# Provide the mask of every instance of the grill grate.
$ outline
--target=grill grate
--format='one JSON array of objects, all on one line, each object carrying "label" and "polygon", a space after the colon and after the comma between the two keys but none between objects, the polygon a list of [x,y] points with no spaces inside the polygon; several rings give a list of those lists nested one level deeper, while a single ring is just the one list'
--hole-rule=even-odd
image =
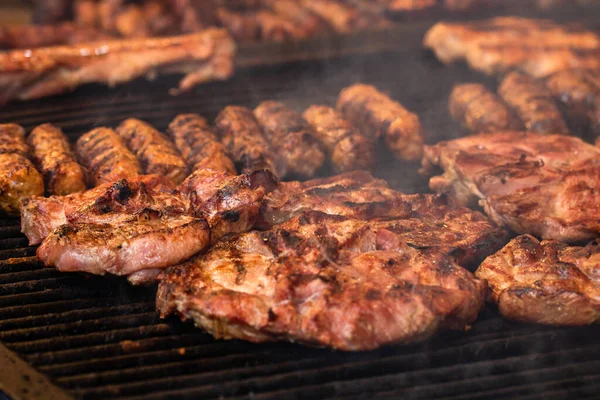
[{"label": "grill grate", "polygon": [[[261,399],[366,398],[450,399],[552,399],[597,397],[600,347],[597,342],[600,327],[554,328],[514,324],[500,319],[495,311],[488,308],[468,333],[442,333],[423,345],[394,346],[363,353],[343,353],[282,343],[255,345],[239,341],[217,341],[189,324],[174,319],[160,320],[154,311],[155,288],[131,288],[123,279],[59,273],[43,267],[35,258],[35,248],[27,247],[16,220],[0,220],[0,343],[0,388],[16,398],[147,399],[188,399],[225,397]],[[29,129],[42,122],[56,123],[74,138],[96,125],[117,125],[123,118],[136,116],[164,129],[175,113],[196,112],[212,119],[225,104],[238,104],[252,107],[265,98],[280,99],[299,110],[317,101],[332,104],[341,88],[357,81],[375,84],[421,116],[431,142],[460,135],[458,129],[447,116],[446,100],[454,82],[477,81],[492,87],[496,82],[469,72],[463,65],[444,67],[418,49],[418,42],[412,47],[367,57],[335,58],[326,62],[275,64],[286,57],[281,52],[271,67],[247,67],[229,82],[204,85],[192,93],[173,98],[162,94],[177,81],[166,76],[153,85],[138,81],[113,90],[92,86],[49,100],[10,105],[0,111],[0,120],[20,123]],[[375,174],[389,180],[394,187],[407,191],[426,191],[426,181],[416,173],[418,166],[394,161],[382,151]],[[253,66],[252,47],[247,48],[244,64]],[[421,38],[425,25],[411,32],[413,38]]]}]

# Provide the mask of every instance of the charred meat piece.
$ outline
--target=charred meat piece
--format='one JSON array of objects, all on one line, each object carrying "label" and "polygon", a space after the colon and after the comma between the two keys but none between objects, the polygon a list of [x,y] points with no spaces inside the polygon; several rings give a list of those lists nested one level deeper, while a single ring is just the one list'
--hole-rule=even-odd
[{"label": "charred meat piece", "polygon": [[103,83],[112,86],[143,76],[152,77],[159,73],[181,73],[185,74],[174,93],[187,90],[202,82],[227,79],[232,75],[235,43],[224,29],[208,29],[194,34],[159,38],[102,41],[68,46],[47,47],[29,50],[14,50],[0,54],[0,103],[5,103],[13,99],[26,100],[64,93],[86,83]]},{"label": "charred meat piece", "polygon": [[68,22],[52,25],[22,25],[6,26],[0,27],[0,48],[17,49],[28,49],[47,46],[73,44],[111,39],[111,36],[96,29],[91,27],[78,26]]},{"label": "charred meat piece", "polygon": [[228,157],[225,147],[218,139],[204,118],[196,114],[180,114],[169,124],[168,133],[170,137],[192,171],[199,169],[211,169],[215,171],[221,171],[236,175],[236,170],[232,160]]},{"label": "charred meat piece", "polygon": [[131,178],[139,175],[143,172],[141,166],[135,155],[129,150],[121,137],[111,129],[101,127],[92,130],[79,138],[76,145],[76,150],[80,160],[88,172],[88,180],[94,186],[114,182],[120,179],[127,178]]},{"label": "charred meat piece", "polygon": [[30,245],[38,244],[57,227],[70,223],[91,223],[116,225],[136,214],[146,209],[157,211],[163,214],[176,215],[187,213],[188,206],[173,188],[170,183],[163,178],[151,175],[119,180],[113,183],[102,185],[84,192],[71,194],[66,196],[34,197],[23,200],[21,204],[21,230],[28,237]]},{"label": "charred meat piece", "polygon": [[274,175],[267,171],[255,171],[237,176],[222,172],[216,173],[210,170],[201,169],[194,172],[181,184],[180,189],[183,197],[189,200],[192,214],[204,217],[208,222],[211,229],[211,237],[213,242],[227,234],[245,232],[249,230],[255,225],[258,218],[261,204],[266,194],[274,190],[277,186],[277,181]]},{"label": "charred meat piece", "polygon": [[523,235],[514,239],[499,252],[487,258],[475,273],[480,279],[486,279],[491,289],[490,300],[498,305],[500,313],[506,318],[520,321],[554,325],[586,325],[600,322],[600,284],[598,274],[600,267],[600,245],[597,240],[584,247],[570,246],[555,240],[540,241],[529,235]]},{"label": "charred meat piece", "polygon": [[407,110],[400,104],[370,85],[356,84],[343,89],[340,93],[337,103],[337,109],[342,112],[347,119],[358,127],[363,134],[374,139],[382,137],[388,149],[398,158],[411,161],[419,160],[422,154],[423,142],[423,130],[419,119],[417,115]]},{"label": "charred meat piece", "polygon": [[356,129],[339,113],[330,107],[323,105],[313,105],[303,112],[303,117],[310,123],[329,154],[334,169],[339,172],[344,172],[359,169],[369,169],[373,166],[375,158],[374,142],[370,139],[363,135]]},{"label": "charred meat piece", "polygon": [[137,156],[146,174],[156,174],[166,177],[176,184],[181,183],[187,175],[187,168],[185,162],[174,146],[167,137],[146,122],[131,118],[124,121],[117,127],[116,132],[123,138],[127,145]]},{"label": "charred meat piece", "polygon": [[271,150],[271,146],[262,133],[262,129],[253,114],[251,110],[240,106],[227,106],[220,112],[215,121],[215,127],[220,136],[222,141],[238,166],[242,173],[265,169],[269,170],[279,177],[283,177],[286,173],[284,161]]},{"label": "charred meat piece", "polygon": [[491,219],[499,225],[508,227],[517,233],[527,233],[546,239],[560,240],[572,243],[590,240],[600,235],[600,149],[573,137],[557,135],[543,135],[530,132],[503,132],[475,136],[439,143],[433,146],[426,146],[423,162],[424,172],[433,172],[438,167],[445,171],[443,175],[430,178],[430,188],[436,192],[447,193],[461,204],[473,204],[477,200]]},{"label": "charred meat piece", "polygon": [[43,175],[47,194],[55,195],[66,195],[71,193],[84,191],[86,188],[86,182],[85,173],[82,167],[77,163],[75,155],[71,149],[70,145],[67,138],[59,128],[51,124],[44,124],[35,128],[28,137],[28,143],[31,148],[33,160],[36,165]]},{"label": "charred meat piece", "polygon": [[25,130],[19,125],[11,123],[0,124],[0,154],[17,154],[24,157],[28,157],[29,149],[25,139]]},{"label": "charred meat piece", "polygon": [[499,94],[507,104],[513,107],[529,131],[540,133],[569,134],[569,131],[560,111],[553,99],[552,94],[543,84],[526,75],[516,72],[506,75],[498,89]]},{"label": "charred meat piece", "polygon": [[60,226],[46,237],[37,251],[37,256],[47,266],[54,266],[61,272],[85,272],[102,275],[106,273],[118,275],[127,275],[149,269],[163,268],[180,263],[209,246],[210,242],[210,231],[205,220],[185,215],[173,216],[165,216],[153,211],[146,210],[119,224],[75,223]]},{"label": "charred meat piece", "polygon": [[577,26],[563,26],[548,20],[540,20],[517,17],[497,17],[492,19],[463,23],[440,22],[433,26],[425,35],[424,46],[433,50],[439,59],[445,63],[465,59],[472,68],[489,74],[504,73],[517,68],[534,77],[543,77],[564,69],[577,68],[600,68],[600,39],[597,34],[583,29]]},{"label": "charred meat piece", "polygon": [[254,109],[254,115],[260,124],[267,139],[272,145],[275,152],[280,155],[287,165],[287,172],[306,178],[312,177],[323,165],[325,158],[323,150],[312,127],[299,114],[282,103],[274,101],[263,101]]},{"label": "charred meat piece", "polygon": [[340,33],[349,33],[356,30],[364,29],[368,26],[368,22],[364,16],[356,9],[335,0],[301,0],[300,3],[303,7],[309,10],[327,22],[332,29]]},{"label": "charred meat piece", "polygon": [[508,106],[499,98],[493,93],[486,89],[484,85],[473,83],[459,84],[454,87],[448,100],[449,106],[449,111],[453,119],[460,123],[467,130],[474,133],[482,133],[506,130],[518,129],[522,128],[521,122]]},{"label": "charred meat piece", "polygon": [[159,276],[160,281],[156,306],[163,316],[176,312],[184,318],[190,319],[220,339],[238,338],[256,342],[286,340],[347,350],[366,350],[392,343],[410,343],[424,340],[440,329],[464,329],[475,320],[484,303],[485,283],[457,265],[443,253],[431,250],[418,250],[401,241],[388,243],[388,230],[365,226],[350,238],[329,225],[327,218],[300,216],[267,232],[252,232],[223,240],[203,255],[179,266],[169,268]]}]

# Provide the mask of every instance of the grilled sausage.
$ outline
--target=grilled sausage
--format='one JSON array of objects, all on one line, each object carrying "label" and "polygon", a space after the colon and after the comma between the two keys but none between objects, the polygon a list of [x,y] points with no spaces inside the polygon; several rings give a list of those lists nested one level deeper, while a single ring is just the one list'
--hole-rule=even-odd
[{"label": "grilled sausage", "polygon": [[86,188],[85,174],[83,168],[78,164],[67,139],[63,132],[58,128],[51,124],[44,124],[35,128],[30,134],[28,138],[28,143],[31,148],[33,161],[39,170],[43,174],[46,190],[48,194],[61,196],[76,192],[84,191]]},{"label": "grilled sausage", "polygon": [[480,84],[471,83],[457,85],[454,87],[449,98],[449,111],[453,119],[460,123],[466,129],[474,133],[481,133],[505,130],[517,130],[522,129],[522,125],[520,121],[513,112],[500,98]]},{"label": "grilled sausage", "polygon": [[324,145],[330,156],[332,164],[336,171],[343,172],[359,169],[370,169],[373,164],[375,156],[374,144],[372,140],[364,136],[345,119],[342,115],[332,108],[324,105],[313,105],[303,112],[303,116],[313,127],[318,137]]},{"label": "grilled sausage", "polygon": [[30,161],[26,157],[29,150],[25,140],[25,134],[24,130],[21,126],[14,124],[0,124],[0,213],[15,215],[19,215],[19,205],[21,198],[33,196],[40,196],[44,194],[44,189],[43,180],[41,176]]},{"label": "grilled sausage", "polygon": [[271,147],[263,135],[262,130],[252,111],[244,107],[238,106],[227,106],[220,112],[215,121],[215,127],[224,144],[241,171],[243,173],[265,169],[269,170],[279,177],[283,177],[286,171],[285,166],[281,159],[277,157],[271,149]]},{"label": "grilled sausage", "polygon": [[382,137],[388,149],[398,158],[413,161],[420,160],[423,149],[423,130],[418,116],[404,108],[401,104],[393,100],[372,86],[363,84],[355,84],[342,90],[338,98],[337,107],[349,121],[357,126],[365,136],[375,139]]},{"label": "grilled sausage", "polygon": [[498,90],[499,94],[509,106],[513,107],[529,131],[540,133],[568,134],[569,132],[565,122],[559,110],[552,97],[552,93],[541,83],[526,75],[518,72],[512,72],[504,78]]},{"label": "grilled sausage", "polygon": [[116,131],[125,141],[129,147],[138,157],[146,174],[155,174],[166,177],[176,184],[181,183],[187,175],[187,167],[182,157],[180,156],[175,147],[163,134],[150,125],[140,120],[131,118],[124,121],[119,125]]},{"label": "grilled sausage", "polygon": [[190,168],[192,172],[198,169],[211,169],[217,171],[227,172],[236,175],[236,170],[233,161],[227,156],[225,147],[218,139],[209,126],[206,120],[200,116],[195,114],[180,114],[170,123],[167,132],[181,154]]},{"label": "grilled sausage", "polygon": [[76,147],[77,153],[81,162],[86,168],[88,172],[88,179],[93,186],[95,186],[105,183],[111,183],[118,180],[137,176],[142,173],[142,169],[136,157],[126,146],[123,140],[112,129],[101,127],[93,130],[81,136],[77,142]]},{"label": "grilled sausage", "polygon": [[305,178],[312,177],[323,164],[325,156],[312,128],[298,113],[279,102],[273,101],[264,101],[255,108],[254,114],[261,125],[267,139],[273,146],[274,150],[285,160],[288,171]]}]

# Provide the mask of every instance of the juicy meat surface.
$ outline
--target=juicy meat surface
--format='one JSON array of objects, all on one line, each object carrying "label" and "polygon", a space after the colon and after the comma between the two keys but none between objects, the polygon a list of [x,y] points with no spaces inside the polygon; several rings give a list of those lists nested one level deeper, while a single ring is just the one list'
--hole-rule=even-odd
[{"label": "juicy meat surface", "polygon": [[519,17],[497,17],[493,19],[470,22],[440,22],[429,29],[424,38],[424,46],[431,49],[442,62],[447,63],[464,59],[472,68],[488,74],[505,73],[516,68],[534,77],[544,77],[561,70],[576,68],[600,68],[600,37],[595,33],[576,26],[558,24],[550,20],[530,19]]},{"label": "juicy meat surface", "polygon": [[59,128],[51,124],[38,125],[28,136],[28,143],[31,149],[32,157],[34,162],[38,169],[43,175],[47,194],[55,195],[66,195],[71,193],[84,191],[86,188],[86,180],[85,173],[82,167],[77,163],[75,155],[71,148],[67,138]]},{"label": "juicy meat surface", "polygon": [[569,245],[553,240],[540,241],[529,235],[523,235],[514,239],[500,251],[488,257],[476,272],[477,277],[487,280],[491,290],[490,300],[498,305],[499,311],[504,317],[520,321],[554,325],[585,325],[600,322],[600,243],[596,240],[583,247]]},{"label": "juicy meat surface", "polygon": [[313,129],[301,115],[284,104],[279,102],[268,100],[260,103],[254,110],[254,115],[262,127],[265,137],[272,145],[275,152],[279,154],[286,164],[288,172],[304,178],[311,178],[322,166],[326,157]]},{"label": "juicy meat surface", "polygon": [[505,77],[498,88],[498,92],[505,102],[515,110],[529,131],[541,133],[569,134],[569,131],[559,109],[554,101],[551,91],[541,82],[536,81],[532,78],[519,72],[512,72]]},{"label": "juicy meat surface", "polygon": [[342,112],[349,121],[359,128],[362,134],[375,140],[382,137],[385,144],[392,154],[398,158],[411,161],[415,161],[421,158],[423,146],[423,130],[418,116],[404,108],[401,104],[393,100],[373,86],[364,84],[356,84],[345,88],[340,92],[337,102],[337,109]]},{"label": "juicy meat surface", "polygon": [[313,105],[304,111],[303,116],[312,126],[317,136],[323,144],[329,155],[332,165],[337,172],[343,172],[364,169],[369,169],[373,166],[375,159],[375,153],[374,142],[369,138],[363,135],[348,121],[339,113],[332,108],[324,105]]},{"label": "juicy meat surface", "polygon": [[528,132],[499,132],[453,140],[426,147],[423,162],[423,172],[432,174],[438,167],[444,171],[443,175],[432,177],[429,184],[431,190],[448,194],[461,204],[474,204],[477,200],[491,219],[499,225],[508,227],[517,233],[528,233],[546,239],[554,239],[569,242],[579,242],[593,239],[600,234],[600,149],[573,137],[558,135],[545,135]]},{"label": "juicy meat surface", "polygon": [[474,83],[467,83],[454,86],[448,101],[450,115],[455,120],[461,124],[464,129],[474,133],[481,133],[515,129],[522,129],[522,123],[514,113],[500,98],[490,91],[483,85]]},{"label": "juicy meat surface", "polygon": [[25,139],[25,130],[20,125],[12,123],[8,123],[6,124],[0,124],[0,154],[17,154],[23,157],[27,157],[30,150]]},{"label": "juicy meat surface", "polygon": [[5,103],[13,99],[28,100],[67,92],[81,85],[89,83],[102,83],[112,86],[144,76],[151,77],[159,73],[181,73],[185,74],[175,92],[188,90],[197,84],[208,81],[228,79],[232,74],[235,43],[224,29],[208,29],[194,34],[159,38],[99,41],[81,44],[12,51],[0,53],[0,103]]},{"label": "juicy meat surface", "polygon": [[236,170],[232,160],[227,156],[226,149],[213,132],[206,120],[202,117],[196,114],[180,114],[170,123],[167,132],[189,167],[192,172],[199,169],[211,169],[215,171],[221,171],[235,174]]},{"label": "juicy meat surface", "polygon": [[76,149],[79,159],[87,171],[89,182],[94,186],[114,182],[121,179],[132,178],[142,174],[142,168],[136,156],[129,150],[121,137],[110,128],[99,127],[83,135],[77,140]]},{"label": "juicy meat surface", "polygon": [[330,225],[328,216],[318,213],[299,216],[267,232],[254,231],[221,241],[205,254],[182,265],[170,268],[161,274],[157,299],[157,308],[163,316],[175,312],[202,327],[218,338],[230,339],[237,338],[258,342],[283,339],[344,350],[366,350],[392,343],[410,343],[424,340],[440,329],[464,329],[475,320],[484,303],[485,283],[457,265],[443,253],[431,249],[417,250],[401,240],[389,241],[394,235],[384,228],[366,225],[358,231]]}]

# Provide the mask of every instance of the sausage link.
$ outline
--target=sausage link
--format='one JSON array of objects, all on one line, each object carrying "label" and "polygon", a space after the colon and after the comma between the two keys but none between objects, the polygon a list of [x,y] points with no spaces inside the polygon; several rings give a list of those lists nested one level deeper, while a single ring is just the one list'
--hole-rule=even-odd
[{"label": "sausage link", "polygon": [[14,154],[18,154],[24,157],[28,157],[29,148],[25,139],[25,130],[19,125],[10,123],[8,124],[0,124],[0,154],[6,154],[10,153]]}]

